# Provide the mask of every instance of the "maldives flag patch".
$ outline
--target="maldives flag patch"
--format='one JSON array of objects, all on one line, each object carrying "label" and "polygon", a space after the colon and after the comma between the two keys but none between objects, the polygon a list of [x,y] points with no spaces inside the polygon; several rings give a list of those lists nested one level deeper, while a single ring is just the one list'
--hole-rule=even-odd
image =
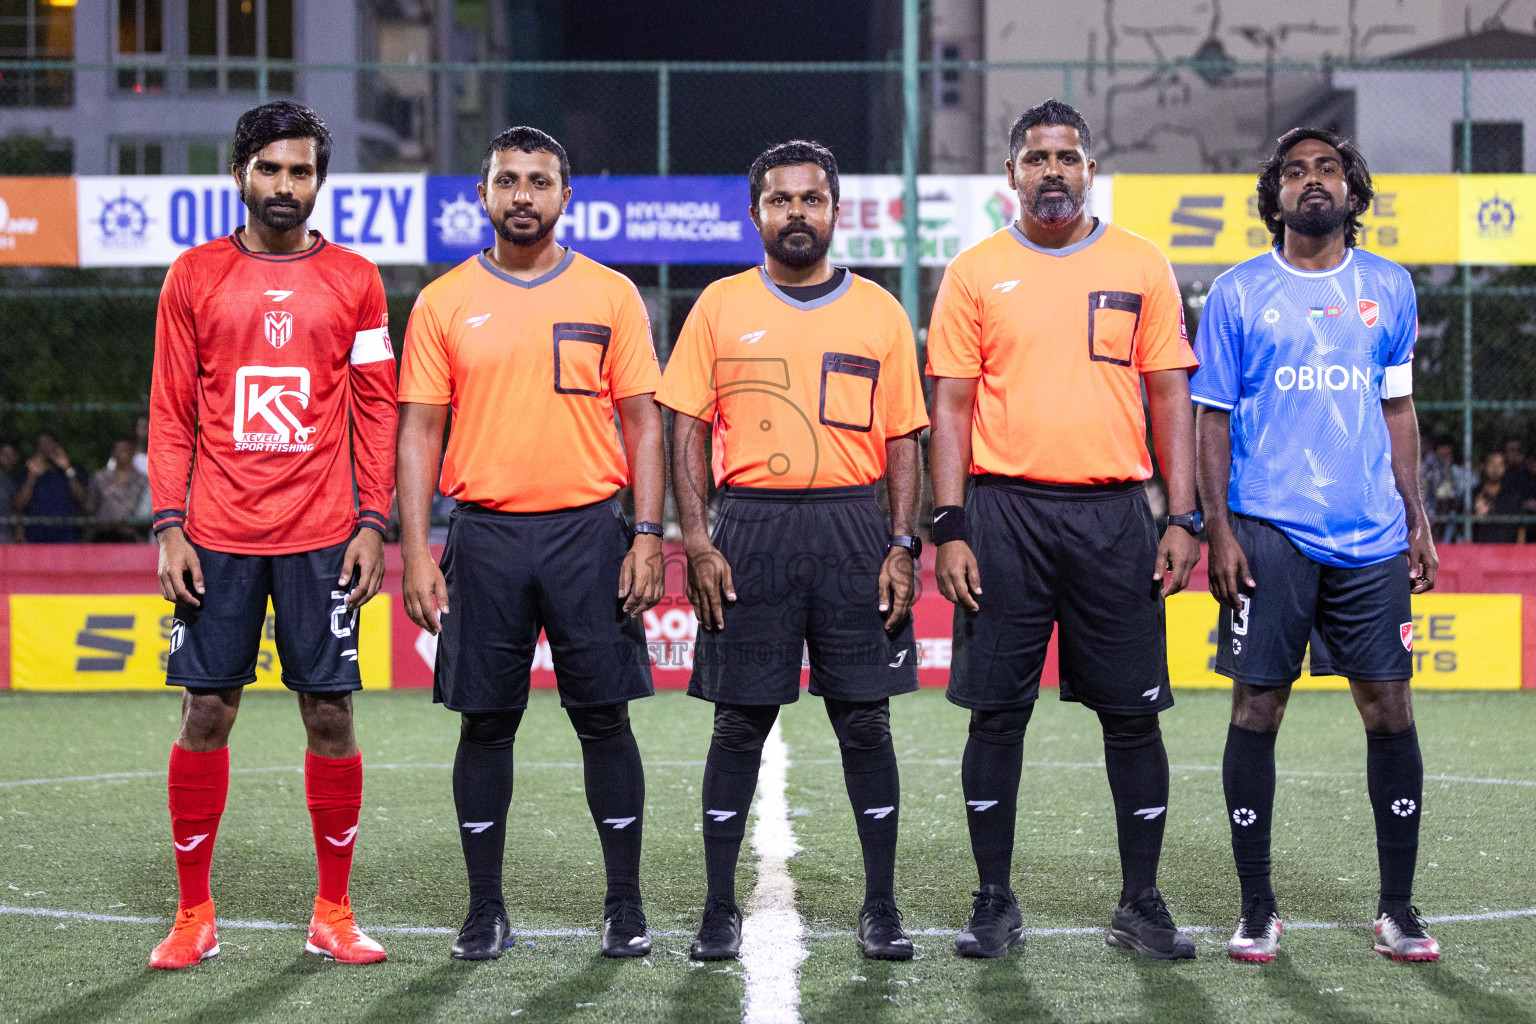
[{"label": "maldives flag patch", "polygon": [[1412,651],[1413,631],[1413,627],[1411,622],[1407,622],[1400,625],[1400,630],[1401,640],[1406,650]]},{"label": "maldives flag patch", "polygon": [[1380,310],[1377,302],[1361,298],[1358,302],[1358,310],[1362,321],[1367,328],[1374,327],[1378,321]]}]

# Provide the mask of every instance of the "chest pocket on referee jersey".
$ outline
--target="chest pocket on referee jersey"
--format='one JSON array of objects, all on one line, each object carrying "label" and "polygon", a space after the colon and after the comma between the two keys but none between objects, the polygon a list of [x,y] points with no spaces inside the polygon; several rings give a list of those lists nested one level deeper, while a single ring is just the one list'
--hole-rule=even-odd
[{"label": "chest pocket on referee jersey", "polygon": [[843,429],[865,432],[872,430],[874,397],[881,363],[875,359],[848,354],[830,352],[824,354],[821,371],[819,419],[822,424]]},{"label": "chest pocket on referee jersey", "polygon": [[1089,292],[1088,344],[1091,360],[1122,366],[1132,366],[1134,341],[1143,307],[1143,297],[1138,293],[1105,290]]},{"label": "chest pocket on referee jersey", "polygon": [[553,328],[554,362],[554,389],[556,393],[597,397],[602,393],[602,371],[612,332],[608,326],[580,323],[554,323]]}]

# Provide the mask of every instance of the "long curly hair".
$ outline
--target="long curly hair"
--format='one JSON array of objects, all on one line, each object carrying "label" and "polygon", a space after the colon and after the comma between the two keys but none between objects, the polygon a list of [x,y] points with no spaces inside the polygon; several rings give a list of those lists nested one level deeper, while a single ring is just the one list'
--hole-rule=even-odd
[{"label": "long curly hair", "polygon": [[1283,244],[1285,232],[1284,220],[1274,216],[1281,211],[1279,196],[1281,171],[1290,150],[1304,140],[1318,140],[1334,148],[1340,155],[1347,185],[1350,211],[1345,223],[1345,243],[1349,248],[1357,245],[1361,224],[1360,217],[1369,207],[1375,193],[1370,173],[1364,158],[1349,139],[1324,128],[1293,128],[1280,137],[1274,151],[1262,164],[1257,186],[1259,216],[1272,235],[1274,245],[1279,248]]}]

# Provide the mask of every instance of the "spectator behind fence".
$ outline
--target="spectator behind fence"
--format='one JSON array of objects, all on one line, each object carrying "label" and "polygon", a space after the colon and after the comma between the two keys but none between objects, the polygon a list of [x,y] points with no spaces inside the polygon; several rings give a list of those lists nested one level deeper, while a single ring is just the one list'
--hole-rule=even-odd
[{"label": "spectator behind fence", "polygon": [[[46,430],[39,433],[34,453],[25,464],[25,472],[14,496],[12,506],[16,514],[31,517],[77,517],[81,515],[87,493],[84,468],[72,462],[54,434]],[[25,540],[34,543],[74,543],[80,541],[80,530],[75,524],[34,524],[24,527]]]},{"label": "spectator behind fence", "polygon": [[1523,438],[1511,435],[1505,438],[1501,446],[1504,455],[1505,469],[1504,488],[1518,495],[1522,510],[1527,502],[1536,497],[1536,480],[1527,469]]},{"label": "spectator behind fence", "polygon": [[[1502,451],[1496,450],[1485,456],[1480,485],[1474,499],[1474,512],[1478,517],[1516,515],[1522,512],[1522,495],[1509,486],[1505,456]],[[1473,541],[1481,543],[1525,543],[1525,526],[1516,524],[1476,522],[1473,528]]]},{"label": "spectator behind fence", "polygon": [[112,457],[106,467],[92,476],[86,503],[87,513],[102,523],[91,530],[90,539],[97,542],[131,543],[143,539],[145,529],[126,522],[137,518],[144,494],[149,488],[148,478],[134,467],[134,443],[127,440],[120,440],[114,444]]},{"label": "spectator behind fence", "polygon": [[135,438],[133,449],[132,464],[135,470],[147,477],[148,469],[148,459],[147,452],[149,433],[149,419],[147,415],[141,415],[135,421]]},{"label": "spectator behind fence", "polygon": [[[1452,437],[1443,434],[1436,436],[1422,458],[1420,480],[1427,509],[1432,516],[1456,516],[1464,511],[1464,497],[1468,490],[1475,488],[1476,481],[1469,467],[1455,463],[1455,446]],[[1454,541],[1458,535],[1457,523],[1447,522],[1440,527],[1438,540],[1443,543]]]},{"label": "spectator behind fence", "polygon": [[[15,444],[4,439],[0,444],[0,517],[7,517],[13,514],[13,502],[18,484],[17,476],[20,471],[20,454]],[[4,524],[0,529],[0,543],[12,543],[20,537],[17,527]]]}]

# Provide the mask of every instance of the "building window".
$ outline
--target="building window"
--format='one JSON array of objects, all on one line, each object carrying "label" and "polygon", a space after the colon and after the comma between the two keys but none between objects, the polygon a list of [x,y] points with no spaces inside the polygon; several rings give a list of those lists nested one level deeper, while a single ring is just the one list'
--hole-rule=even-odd
[{"label": "building window", "polygon": [[[1472,148],[1470,173],[1485,174],[1524,174],[1523,122],[1473,122],[1471,127]],[[1456,122],[1452,124],[1453,138],[1453,150],[1452,171],[1462,171],[1464,166],[1463,136],[1464,122]]]},{"label": "building window", "polygon": [[[939,107],[958,107],[962,104],[961,81],[961,74],[958,69],[946,68],[939,73]],[[946,62],[962,60],[962,51],[960,45],[953,43],[944,43],[940,48],[940,60]]]},{"label": "building window", "polygon": [[164,172],[164,148],[161,142],[130,139],[120,139],[115,142],[114,149],[116,156],[115,174],[123,175],[157,175]]},{"label": "building window", "polygon": [[[238,91],[259,91],[259,69],[250,65],[257,59],[292,61],[294,53],[294,21],[293,0],[188,0],[187,15],[188,57],[205,65],[188,71],[188,87],[195,90]],[[290,93],[294,90],[294,73],[287,68],[267,71],[267,92]],[[228,66],[231,61],[241,62],[244,66]]]},{"label": "building window", "polygon": [[187,145],[187,173],[192,174],[229,174],[231,159],[231,145],[227,139],[190,141]]},{"label": "building window", "polygon": [[[120,56],[149,60],[158,65],[163,58],[163,33],[162,0],[118,0],[118,34],[117,51]],[[165,67],[141,65],[130,68],[118,68],[117,83],[119,89],[136,93],[163,91],[165,83]]]},{"label": "building window", "polygon": [[[17,60],[72,60],[73,54],[74,5],[59,5],[47,0],[0,0],[0,59]],[[38,70],[6,70],[0,73],[0,106],[69,106],[73,104],[73,72],[61,69]]]}]

